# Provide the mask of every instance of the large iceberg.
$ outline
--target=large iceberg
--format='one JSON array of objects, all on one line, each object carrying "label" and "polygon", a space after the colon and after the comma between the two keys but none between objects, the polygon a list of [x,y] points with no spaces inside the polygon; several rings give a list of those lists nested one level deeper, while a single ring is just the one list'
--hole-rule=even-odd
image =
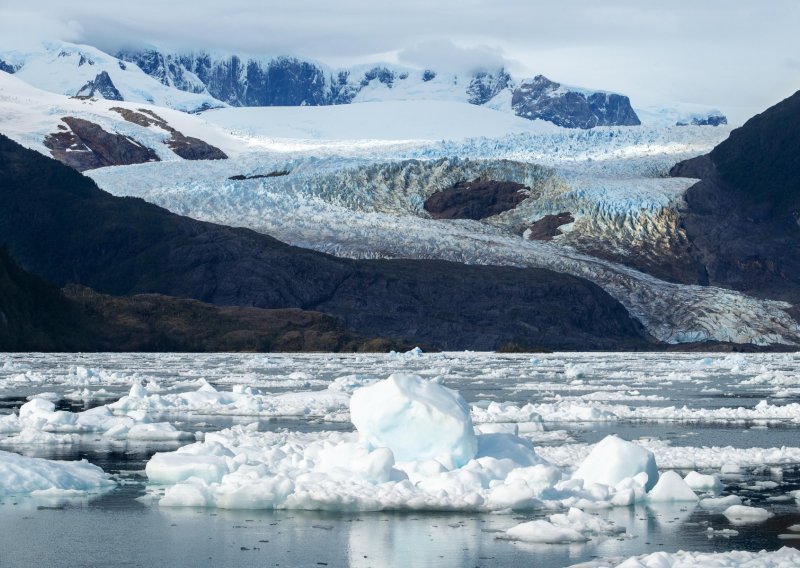
[{"label": "large iceberg", "polygon": [[435,460],[450,468],[461,467],[475,457],[478,447],[468,405],[457,392],[412,374],[395,373],[385,380],[355,391],[350,402],[351,420],[361,436],[374,448],[383,447],[391,449],[397,461],[414,461]]}]

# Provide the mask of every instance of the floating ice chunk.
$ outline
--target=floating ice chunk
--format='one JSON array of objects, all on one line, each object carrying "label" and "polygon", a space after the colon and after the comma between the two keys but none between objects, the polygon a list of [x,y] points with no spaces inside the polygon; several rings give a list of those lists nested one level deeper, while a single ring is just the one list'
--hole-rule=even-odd
[{"label": "floating ice chunk", "polygon": [[687,485],[694,491],[708,491],[717,494],[723,489],[723,485],[716,475],[704,475],[692,470],[684,479]]},{"label": "floating ice chunk", "polygon": [[712,538],[720,536],[725,538],[729,538],[732,536],[736,536],[740,533],[736,530],[725,528],[716,530],[712,527],[708,527],[706,531],[708,538]]},{"label": "floating ice chunk", "polygon": [[699,500],[697,496],[694,492],[679,474],[670,470],[660,474],[657,484],[647,494],[647,500],[654,502],[696,502]]},{"label": "floating ice chunk", "polygon": [[139,423],[132,426],[127,433],[127,439],[132,440],[163,441],[169,441],[189,439],[194,439],[194,435],[188,432],[178,431],[171,423],[159,423],[143,424]]},{"label": "floating ice chunk", "polygon": [[501,403],[493,401],[484,407],[476,405],[472,405],[471,412],[473,422],[478,423],[522,423],[526,424],[525,431],[540,431],[544,429],[543,425],[542,416],[535,410],[533,405],[529,403],[521,407],[508,403]]},{"label": "floating ice chunk", "polygon": [[14,495],[29,494],[35,496],[37,492],[49,492],[41,495],[51,497],[60,492],[80,492],[84,493],[100,491],[113,487],[114,483],[102,469],[84,460],[78,461],[59,461],[25,457],[15,453],[0,450],[0,495]]},{"label": "floating ice chunk", "polygon": [[571,507],[566,514],[561,513],[550,516],[550,522],[558,526],[567,526],[576,530],[584,534],[595,535],[614,534],[625,533],[625,528],[616,526],[612,522],[605,520],[596,515],[587,513],[577,508]]},{"label": "floating ice chunk", "polygon": [[504,537],[510,540],[516,540],[528,542],[554,544],[558,543],[585,542],[590,538],[572,528],[563,526],[559,526],[545,520],[534,520],[517,525],[507,530]]},{"label": "floating ice chunk", "polygon": [[424,353],[422,349],[417,346],[407,352],[404,354],[412,356],[421,357]]},{"label": "floating ice chunk", "polygon": [[435,459],[450,468],[463,466],[476,455],[478,445],[468,407],[463,398],[456,392],[446,387],[427,381],[416,375],[397,373],[382,381],[355,391],[350,401],[351,420],[361,436],[373,447],[389,447],[398,461],[420,461]]},{"label": "floating ice chunk", "polygon": [[762,522],[775,515],[765,509],[756,507],[751,507],[743,505],[733,505],[724,510],[723,513],[729,520],[733,524],[749,524]]},{"label": "floating ice chunk", "polygon": [[653,453],[639,445],[622,439],[614,435],[610,435],[597,443],[589,455],[572,475],[572,479],[582,479],[586,486],[595,483],[599,483],[611,486],[615,486],[627,478],[631,478],[641,473],[646,473],[648,478],[644,488],[649,491],[654,487],[659,477],[658,471]]},{"label": "floating ice chunk", "polygon": [[625,532],[624,528],[617,527],[612,523],[594,515],[585,512],[572,506],[567,513],[552,514],[548,520],[536,520],[517,525],[507,530],[501,538],[530,542],[555,544],[553,543],[584,542],[589,540],[589,536],[617,534]]},{"label": "floating ice chunk", "polygon": [[351,394],[357,389],[376,382],[380,379],[370,375],[352,374],[337,378],[328,385],[328,390]]},{"label": "floating ice chunk", "polygon": [[203,444],[194,444],[181,448],[174,452],[160,452],[153,455],[146,465],[145,472],[151,482],[163,484],[175,484],[194,477],[210,482],[219,482],[230,470],[230,459],[234,454],[219,443],[207,442]]},{"label": "floating ice chunk", "polygon": [[700,500],[700,506],[707,509],[724,509],[733,506],[742,504],[742,498],[736,495],[729,495],[729,496],[713,498],[705,498]]}]

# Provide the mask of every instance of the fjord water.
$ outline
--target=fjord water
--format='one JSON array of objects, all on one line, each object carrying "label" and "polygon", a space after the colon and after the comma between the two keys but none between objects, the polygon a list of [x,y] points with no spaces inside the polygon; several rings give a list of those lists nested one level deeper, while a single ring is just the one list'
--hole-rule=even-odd
[{"label": "fjord water", "polygon": [[[528,544],[497,539],[499,533],[525,520],[545,517],[553,512],[513,513],[254,511],[158,507],[156,492],[148,486],[143,467],[154,452],[171,450],[186,442],[110,442],[88,433],[68,444],[16,444],[12,437],[0,438],[0,448],[49,459],[87,459],[117,477],[118,488],[96,498],[52,502],[6,496],[0,506],[2,566],[48,565],[211,566],[398,566],[563,566],[600,558],[616,558],[662,550],[773,550],[799,541],[778,537],[800,521],[800,507],[788,494],[800,487],[800,464],[785,460],[775,464],[744,463],[737,472],[723,476],[724,494],[737,494],[776,515],[762,524],[732,526],[722,514],[690,504],[649,504],[596,512],[627,530],[628,537],[598,537],[581,544]],[[110,402],[128,392],[132,381],[157,381],[165,391],[188,389],[191,381],[203,378],[222,391],[241,383],[274,393],[325,389],[335,378],[355,374],[384,378],[398,370],[416,372],[458,390],[471,405],[486,406],[486,401],[541,404],[546,431],[530,434],[542,456],[556,461],[611,433],[652,444],[661,468],[688,472],[685,461],[710,459],[703,447],[766,448],[797,447],[800,418],[791,412],[800,397],[800,358],[794,355],[592,354],[516,355],[447,353],[416,355],[205,355],[23,354],[4,356],[0,370],[0,413],[11,413],[31,396],[45,393],[63,409],[77,410]],[[348,420],[336,417],[212,415],[183,411],[159,415],[183,431],[206,432],[258,420],[259,430],[321,431],[353,429]],[[786,410],[782,418],[733,420],[713,411],[733,407],[755,408],[763,400]],[[579,407],[622,413],[623,408],[644,409],[637,417],[580,422],[566,411]],[[737,454],[731,453],[699,471],[716,473]],[[679,418],[682,407],[706,410],[689,421]],[[672,418],[645,419],[642,415],[669,416],[669,407],[677,409]],[[733,529],[739,534],[725,536],[708,530]]]}]

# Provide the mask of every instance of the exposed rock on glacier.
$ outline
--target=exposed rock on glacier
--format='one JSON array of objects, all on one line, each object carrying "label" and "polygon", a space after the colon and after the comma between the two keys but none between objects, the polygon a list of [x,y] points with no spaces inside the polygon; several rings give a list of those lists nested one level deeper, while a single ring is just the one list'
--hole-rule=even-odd
[{"label": "exposed rock on glacier", "polygon": [[44,141],[44,145],[50,149],[54,158],[79,171],[114,165],[127,165],[160,160],[158,156],[151,148],[144,147],[128,136],[105,131],[101,126],[84,119],[65,116],[62,120],[70,129],[50,134]]},{"label": "exposed rock on glacier", "polygon": [[530,195],[530,188],[515,182],[488,180],[477,178],[470,182],[459,181],[452,187],[438,191],[427,198],[424,204],[425,209],[434,219],[470,219],[477,220],[496,215],[514,208]]}]

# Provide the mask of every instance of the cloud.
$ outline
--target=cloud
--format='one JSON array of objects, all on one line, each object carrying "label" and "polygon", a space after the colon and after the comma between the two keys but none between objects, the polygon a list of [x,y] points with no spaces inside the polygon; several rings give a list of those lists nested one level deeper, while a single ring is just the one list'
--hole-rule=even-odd
[{"label": "cloud", "polygon": [[421,68],[444,69],[462,72],[489,71],[494,70],[507,66],[509,62],[504,55],[503,49],[497,46],[480,45],[469,47],[459,46],[449,39],[435,39],[418,43],[400,50],[397,55],[400,62]]}]

